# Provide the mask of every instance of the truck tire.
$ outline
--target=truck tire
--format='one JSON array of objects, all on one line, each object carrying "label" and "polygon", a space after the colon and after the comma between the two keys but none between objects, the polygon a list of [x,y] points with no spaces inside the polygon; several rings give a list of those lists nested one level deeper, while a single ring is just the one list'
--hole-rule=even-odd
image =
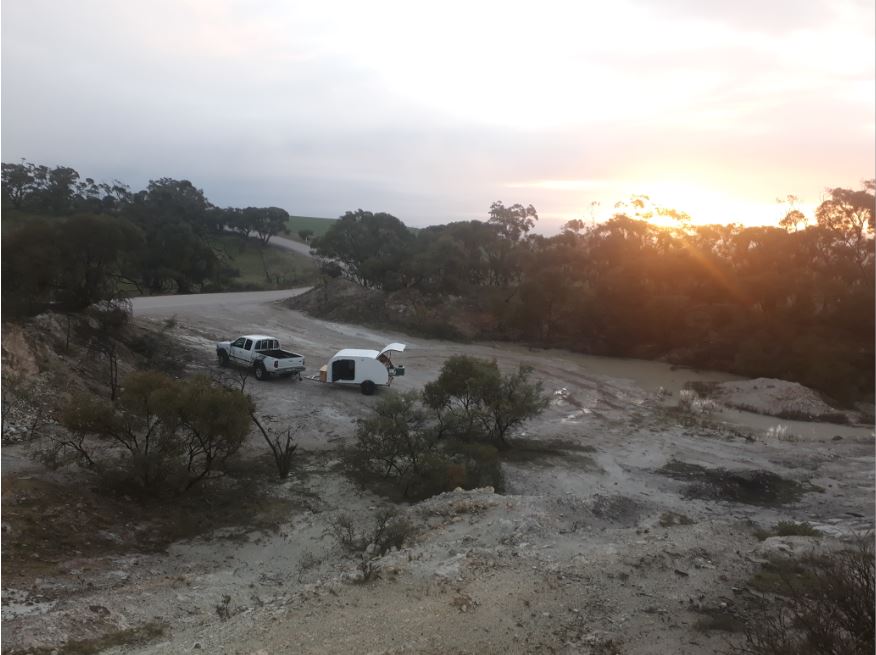
[{"label": "truck tire", "polygon": [[373,395],[376,387],[373,381],[367,380],[361,383],[360,389],[363,395],[369,395],[367,396]]},{"label": "truck tire", "polygon": [[264,381],[269,378],[268,374],[262,363],[257,363],[254,367],[254,375],[256,379],[260,381]]},{"label": "truck tire", "polygon": [[219,350],[217,353],[218,361],[220,367],[227,367],[229,363],[229,357],[227,353],[223,350]]}]

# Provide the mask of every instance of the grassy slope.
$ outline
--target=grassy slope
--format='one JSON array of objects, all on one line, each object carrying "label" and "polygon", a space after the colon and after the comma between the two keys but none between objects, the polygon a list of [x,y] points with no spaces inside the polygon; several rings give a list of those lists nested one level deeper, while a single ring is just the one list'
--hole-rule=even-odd
[{"label": "grassy slope", "polygon": [[[285,288],[310,284],[314,281],[317,271],[314,261],[305,255],[268,245],[263,252],[259,243],[254,239],[247,240],[238,235],[227,234],[215,237],[212,241],[213,245],[226,256],[228,265],[239,271],[239,276],[234,279],[233,287],[244,289],[262,289]],[[265,277],[265,267],[272,278],[269,282]],[[264,253],[264,265],[262,259]]]},{"label": "grassy slope", "polygon": [[294,216],[290,216],[287,225],[289,230],[289,234],[283,234],[282,237],[293,239],[297,241],[302,241],[298,235],[298,231],[307,229],[312,231],[315,237],[323,236],[336,219],[312,217]]}]

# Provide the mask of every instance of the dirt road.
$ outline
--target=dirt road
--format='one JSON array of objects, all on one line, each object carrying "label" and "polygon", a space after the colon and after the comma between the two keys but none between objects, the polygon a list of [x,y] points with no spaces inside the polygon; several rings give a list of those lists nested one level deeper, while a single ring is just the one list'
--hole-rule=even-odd
[{"label": "dirt road", "polygon": [[[357,585],[357,560],[343,553],[328,532],[337,515],[348,512],[363,526],[387,501],[347,477],[339,451],[353,442],[356,418],[363,416],[382,394],[366,398],[355,389],[288,380],[246,383],[267,423],[295,428],[301,452],[300,468],[286,483],[265,482],[276,496],[293,505],[271,531],[254,531],[246,526],[173,544],[166,553],[128,555],[77,567],[93,586],[32,611],[4,611],[4,640],[40,645],[32,635],[90,617],[100,606],[101,620],[123,629],[150,624],[163,625],[162,634],[143,645],[119,646],[113,653],[537,653],[710,653],[723,651],[727,634],[694,627],[711,612],[732,613],[742,606],[742,593],[762,547],[752,529],[785,520],[808,521],[829,535],[848,535],[873,527],[873,428],[811,423],[797,441],[767,436],[764,427],[781,421],[734,411],[701,418],[674,409],[685,381],[730,380],[735,376],[670,368],[663,363],[593,357],[493,343],[460,344],[317,320],[285,308],[280,300],[303,290],[274,292],[136,299],[135,320],[158,326],[175,317],[170,333],[194,352],[193,372],[214,367],[214,342],[253,332],[276,335],[284,346],[304,354],[311,372],[342,347],[378,348],[395,340],[407,343],[405,376],[395,381],[394,390],[418,389],[436,377],[445,358],[458,353],[496,359],[503,370],[529,364],[552,400],[546,412],[517,435],[521,455],[504,462],[505,494],[489,490],[449,493],[402,509],[419,530],[414,543],[381,559],[379,580]],[[691,484],[702,469],[770,473],[794,490],[790,497],[752,503],[721,495],[728,485]],[[266,447],[253,435],[246,454],[262,453]]]},{"label": "dirt road", "polygon": [[287,239],[279,236],[272,237],[270,242],[271,244],[284,249],[293,251],[307,256],[311,256],[311,247],[308,245],[291,239]]}]

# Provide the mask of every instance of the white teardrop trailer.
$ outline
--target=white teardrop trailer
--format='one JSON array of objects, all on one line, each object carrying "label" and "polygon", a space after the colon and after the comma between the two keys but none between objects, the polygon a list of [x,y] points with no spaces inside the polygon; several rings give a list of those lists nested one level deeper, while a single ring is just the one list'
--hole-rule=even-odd
[{"label": "white teardrop trailer", "polygon": [[324,383],[352,385],[359,385],[361,392],[365,395],[373,395],[377,385],[390,386],[394,377],[403,376],[405,372],[404,366],[397,366],[392,363],[389,353],[404,352],[406,345],[401,343],[390,343],[382,351],[350,348],[340,350],[320,369],[319,376],[308,377],[308,379]]}]

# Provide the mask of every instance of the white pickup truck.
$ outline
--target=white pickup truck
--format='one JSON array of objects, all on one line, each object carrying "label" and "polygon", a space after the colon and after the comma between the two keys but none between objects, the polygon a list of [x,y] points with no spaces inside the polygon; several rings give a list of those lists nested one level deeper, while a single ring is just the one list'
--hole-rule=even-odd
[{"label": "white pickup truck", "polygon": [[272,337],[263,335],[244,335],[232,342],[226,341],[216,343],[217,358],[220,366],[227,366],[231,363],[253,369],[254,375],[257,380],[264,380],[274,376],[283,376],[288,377],[294,375],[300,377],[300,373],[305,370],[305,360],[303,356],[280,349],[278,340]]}]

